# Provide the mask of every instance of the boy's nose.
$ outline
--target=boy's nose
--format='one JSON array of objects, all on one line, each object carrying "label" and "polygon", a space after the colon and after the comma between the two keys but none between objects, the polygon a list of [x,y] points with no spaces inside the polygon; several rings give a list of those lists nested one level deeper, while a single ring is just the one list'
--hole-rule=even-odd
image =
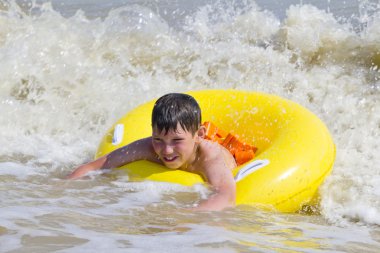
[{"label": "boy's nose", "polygon": [[163,150],[164,154],[169,154],[173,153],[173,147],[170,145],[165,145],[164,149]]}]

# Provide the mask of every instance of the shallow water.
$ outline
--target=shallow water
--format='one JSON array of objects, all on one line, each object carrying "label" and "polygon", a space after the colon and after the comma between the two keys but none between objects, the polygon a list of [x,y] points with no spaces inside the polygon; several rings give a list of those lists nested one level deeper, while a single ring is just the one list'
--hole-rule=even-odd
[{"label": "shallow water", "polygon": [[[1,1],[0,14],[0,152],[0,252],[84,252],[88,251],[141,252],[377,252],[380,247],[380,169],[378,159],[380,124],[380,7],[378,1],[303,1],[303,5],[296,5],[299,1],[228,1],[215,3],[209,1],[115,1],[54,1],[50,3]],[[268,92],[296,101],[311,110],[323,120],[331,132],[337,147],[337,156],[333,172],[321,188],[320,214],[279,214],[242,206],[220,212],[190,213],[182,209],[207,196],[208,190],[200,186],[188,188],[168,184],[147,182],[132,183],[123,175],[108,173],[77,181],[62,180],[75,166],[91,159],[104,132],[123,114],[141,103],[166,93],[207,88],[229,88]]]}]

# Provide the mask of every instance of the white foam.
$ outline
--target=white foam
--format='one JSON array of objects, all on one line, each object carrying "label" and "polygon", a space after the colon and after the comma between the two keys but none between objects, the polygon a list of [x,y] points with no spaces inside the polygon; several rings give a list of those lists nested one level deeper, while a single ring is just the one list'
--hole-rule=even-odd
[{"label": "white foam", "polygon": [[4,163],[0,163],[0,175],[8,176],[10,175],[15,176],[19,179],[25,179],[33,175],[44,175],[44,170],[17,163],[11,162],[2,162]]}]

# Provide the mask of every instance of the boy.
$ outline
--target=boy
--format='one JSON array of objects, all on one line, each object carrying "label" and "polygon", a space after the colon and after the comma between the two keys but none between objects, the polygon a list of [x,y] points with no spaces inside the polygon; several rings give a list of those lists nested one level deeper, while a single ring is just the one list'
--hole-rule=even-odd
[{"label": "boy", "polygon": [[109,169],[119,167],[137,160],[146,160],[158,163],[163,165],[170,169],[178,169],[199,174],[205,178],[215,192],[209,199],[202,201],[193,209],[200,210],[221,210],[227,207],[235,206],[236,186],[231,170],[237,166],[234,158],[230,152],[218,143],[204,139],[206,132],[205,127],[201,125],[201,111],[199,106],[195,99],[189,95],[176,93],[172,93],[163,96],[157,100],[154,106],[152,114],[152,136],[147,138],[136,141],[114,151],[96,160],[83,165],[79,167],[70,174],[68,178],[73,179],[81,177],[90,171],[101,169]]}]

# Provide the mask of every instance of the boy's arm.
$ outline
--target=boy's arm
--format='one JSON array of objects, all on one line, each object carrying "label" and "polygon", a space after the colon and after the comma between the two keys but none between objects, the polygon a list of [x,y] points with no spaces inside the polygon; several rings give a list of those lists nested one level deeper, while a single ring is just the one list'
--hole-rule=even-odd
[{"label": "boy's arm", "polygon": [[219,182],[218,186],[215,186],[215,184],[211,184],[213,187],[215,191],[216,192],[212,195],[206,200],[201,201],[193,210],[206,211],[206,210],[211,211],[217,211],[222,210],[228,207],[232,207],[235,206],[236,192],[236,186],[232,176],[231,174],[231,179],[228,175],[228,178],[222,179],[223,182]]},{"label": "boy's arm", "polygon": [[236,194],[236,184],[232,172],[232,168],[226,164],[225,159],[219,156],[217,156],[212,159],[206,159],[206,162],[204,164],[205,168],[205,175],[208,181],[208,182],[215,192],[206,200],[201,201],[198,205],[194,210],[211,210],[215,211],[225,209],[223,208],[231,207],[235,206]]},{"label": "boy's arm", "polygon": [[155,155],[151,142],[151,137],[139,140],[113,151],[107,155],[101,157],[93,161],[80,166],[67,176],[68,179],[74,179],[79,178],[83,176],[89,172],[101,169],[109,169],[116,168],[135,161],[140,160],[147,160],[155,162],[159,162]]}]

